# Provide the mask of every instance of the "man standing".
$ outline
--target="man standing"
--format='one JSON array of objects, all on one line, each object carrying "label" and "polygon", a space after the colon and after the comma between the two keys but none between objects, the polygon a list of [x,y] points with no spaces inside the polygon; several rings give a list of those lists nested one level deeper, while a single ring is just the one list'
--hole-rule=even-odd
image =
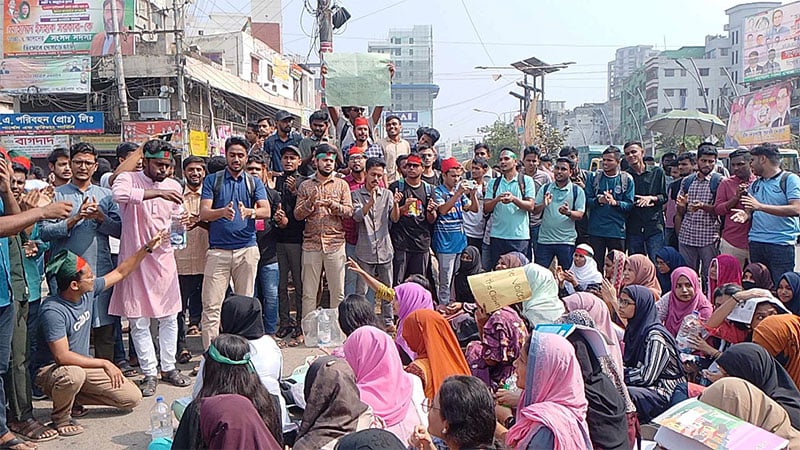
[{"label": "man standing", "polygon": [[51,184],[56,187],[69,183],[72,176],[70,164],[70,154],[69,150],[63,147],[57,147],[48,155],[48,164],[51,176],[50,177]]},{"label": "man standing", "polygon": [[437,154],[434,148],[426,144],[418,144],[418,153],[422,163],[422,168],[421,179],[430,185],[435,187],[441,184],[441,173],[434,168],[435,163],[437,158]]},{"label": "man standing", "polygon": [[677,206],[677,197],[681,189],[681,183],[684,178],[694,173],[696,169],[696,159],[694,153],[686,152],[679,155],[676,162],[677,164],[678,175],[670,184],[667,189],[668,199],[665,208],[665,241],[666,245],[678,249],[678,239],[677,235],[680,228],[682,217],[678,215]]},{"label": "man standing", "polygon": [[[129,169],[136,171],[142,170],[142,163],[141,152],[137,152],[139,146],[137,144],[130,142],[124,142],[117,145],[115,152],[118,163],[118,168],[114,171],[103,174],[100,179],[100,186],[105,188],[110,189],[118,174],[124,171],[127,171],[128,166],[133,166]],[[132,153],[136,155],[136,163],[129,161],[126,165],[125,162]],[[118,169],[120,165],[123,169]],[[118,243],[116,245],[118,249]]]},{"label": "man standing", "polygon": [[199,221],[201,197],[203,183],[206,176],[206,166],[201,157],[195,156],[189,156],[183,160],[182,165],[185,183],[183,194],[183,206],[189,217],[189,223],[187,230],[186,248],[176,249],[175,254],[182,304],[181,310],[178,314],[178,351],[177,362],[182,363],[187,363],[191,357],[186,341],[187,332],[185,322],[185,313],[188,308],[189,322],[188,335],[200,335],[199,327],[202,311],[202,286],[206,255],[208,248],[208,224]]},{"label": "man standing", "polygon": [[355,118],[355,140],[352,145],[343,149],[343,157],[347,161],[348,156],[353,149],[358,149],[365,158],[377,157],[375,158],[383,158],[383,150],[380,145],[371,143],[369,140],[369,125],[367,119],[362,117]]},{"label": "man standing", "polygon": [[488,160],[480,157],[475,157],[470,163],[471,179],[475,181],[476,185],[476,197],[478,201],[478,212],[464,212],[464,224],[468,245],[475,247],[483,253],[482,244],[486,229],[486,218],[483,212],[483,201],[486,188],[486,180],[484,175],[490,170]]},{"label": "man standing", "polygon": [[[177,314],[181,309],[180,293],[175,260],[172,245],[163,244],[151,249],[153,255],[141,264],[141,268],[117,285],[113,292],[109,309],[109,314],[128,317],[131,337],[134,341],[141,368],[145,376],[140,386],[144,397],[155,395],[158,380],[156,376],[158,363],[150,331],[150,322],[153,317],[158,320],[161,379],[179,387],[189,386],[191,382],[175,367],[177,346]],[[149,140],[143,147],[145,160],[143,172],[126,172],[119,175],[113,186],[113,199],[119,204],[126,233],[126,238],[120,240],[120,259],[124,261],[133,255],[160,233],[170,227],[172,217],[183,214],[181,188],[180,184],[167,176],[171,167],[174,149],[167,141]]]},{"label": "man standing", "polygon": [[634,198],[634,182],[628,173],[620,170],[620,163],[621,157],[620,150],[614,146],[609,146],[602,154],[602,169],[590,174],[586,180],[586,199],[590,212],[588,224],[589,243],[594,250],[594,256],[599,268],[602,267],[607,250],[614,250],[625,251],[625,232],[626,218],[633,206]]},{"label": "man standing", "polygon": [[[542,186],[553,181],[553,177],[549,173],[539,169],[540,149],[536,146],[530,146],[525,148],[523,155],[523,166],[525,174],[533,179],[536,192],[538,193]],[[533,259],[535,247],[538,241],[539,230],[542,219],[542,212],[530,212],[530,242],[528,254],[529,258]]]},{"label": "man standing", "polygon": [[[276,191],[280,194],[282,207],[274,215],[278,228],[276,232],[276,248],[279,270],[278,294],[279,298],[279,328],[275,336],[282,339],[291,333],[293,339],[303,333],[297,324],[301,320],[303,287],[302,280],[302,246],[305,221],[296,219],[294,214],[297,198],[297,190],[303,178],[298,174],[297,170],[301,162],[299,149],[293,146],[287,146],[282,151],[282,164],[285,172],[276,179]],[[291,302],[289,297],[288,284],[290,272],[294,285],[294,305],[298,322],[293,322],[290,316]]]},{"label": "man standing", "polygon": [[263,117],[257,120],[257,127],[258,136],[259,140],[263,143],[266,139],[268,137],[274,133],[275,129],[275,122],[273,118],[269,117]]},{"label": "man standing", "polygon": [[[352,193],[364,187],[366,180],[366,174],[364,168],[366,159],[362,148],[357,146],[352,146],[349,153],[346,153],[349,172],[344,178],[349,187],[349,192]],[[343,226],[345,234],[346,245],[345,249],[347,258],[354,258],[356,255],[356,247],[359,234],[358,227],[356,223],[352,217],[347,217],[343,219]],[[356,292],[356,283],[359,276],[353,271],[345,271],[345,288],[344,295],[346,296]],[[357,126],[356,132],[357,142],[358,142],[359,131]],[[363,119],[361,117],[355,120],[358,121]]]},{"label": "man standing", "polygon": [[395,253],[393,261],[394,280],[400,282],[413,274],[427,275],[430,262],[431,234],[431,227],[436,219],[436,206],[433,200],[433,188],[421,179],[422,168],[420,156],[411,153],[406,160],[406,177],[391,184],[389,190],[395,194],[395,200],[400,204],[400,215],[391,227],[391,236]]},{"label": "man standing", "polygon": [[738,223],[732,219],[734,209],[745,209],[741,201],[756,178],[751,172],[751,158],[750,151],[746,149],[738,149],[729,155],[730,168],[734,175],[720,182],[715,202],[715,213],[724,219],[723,227],[719,249],[720,254],[730,254],[738,259],[740,267],[744,267],[749,260],[749,249],[748,234],[750,230],[750,222]]},{"label": "man standing", "polygon": [[269,219],[271,214],[263,181],[244,172],[247,159],[247,143],[243,138],[234,136],[227,139],[225,144],[227,168],[205,178],[203,185],[200,206],[200,220],[209,222],[209,248],[206,259],[202,288],[203,310],[201,322],[201,332],[204,348],[208,348],[211,342],[219,333],[221,307],[227,290],[232,280],[234,294],[252,297],[254,290],[260,253],[257,245],[255,223],[256,219]]},{"label": "man standing", "polygon": [[[335,125],[336,137],[340,149],[347,148],[355,141],[354,130],[355,122],[356,118],[364,117],[365,108],[357,106],[341,106],[341,115],[335,107],[328,106],[328,111],[332,121]],[[383,110],[383,106],[377,106],[373,108],[371,115],[367,117],[369,130],[371,136],[376,123],[380,121],[381,115]]]},{"label": "man standing", "polygon": [[[280,159],[281,150],[285,147],[291,145],[298,146],[303,138],[302,135],[292,130],[293,116],[288,111],[280,110],[275,114],[276,132],[265,139],[263,150],[270,162],[269,167],[274,172],[282,172],[283,170]],[[245,162],[243,160],[242,168]]]},{"label": "man standing", "polygon": [[571,181],[572,173],[576,169],[575,164],[571,159],[559,156],[554,167],[555,182],[547,184],[537,191],[535,211],[540,213],[542,218],[539,235],[534,254],[534,262],[543,267],[550,267],[554,256],[558,259],[558,264],[567,269],[571,261],[577,237],[575,223],[583,218],[586,206],[585,192]]},{"label": "man standing", "polygon": [[[367,180],[365,185],[351,193],[353,204],[353,218],[358,225],[358,239],[355,252],[355,259],[361,268],[387,286],[393,286],[392,267],[392,257],[394,252],[389,231],[391,220],[398,219],[400,213],[399,204],[395,201],[391,191],[381,186],[384,176],[385,162],[378,158],[369,158],[366,163]],[[389,327],[393,325],[393,312],[391,302],[381,302],[381,314],[384,326]],[[363,278],[359,276],[357,280],[355,292],[362,295],[367,295],[369,300],[374,304],[375,291],[367,292],[367,286]]]},{"label": "man standing", "polygon": [[489,182],[484,202],[484,211],[492,216],[491,243],[491,267],[495,266],[500,256],[507,253],[516,251],[526,255],[529,246],[530,232],[529,212],[534,211],[535,201],[535,185],[532,178],[517,172],[517,156],[512,149],[506,147],[501,150],[499,158],[500,169],[502,176],[494,179]]},{"label": "man standing", "polygon": [[298,147],[300,151],[300,158],[304,160],[310,157],[313,153],[318,145],[322,143],[328,143],[329,141],[328,131],[330,118],[327,111],[317,110],[309,117],[311,131],[311,135],[302,139],[299,144]]},{"label": "man standing", "polygon": [[[684,257],[689,267],[693,268],[705,281],[710,262],[718,253],[717,245],[719,237],[719,220],[714,206],[716,194],[723,177],[715,171],[717,156],[717,150],[712,144],[704,143],[699,146],[697,153],[697,161],[698,169],[697,173],[684,178],[681,183],[681,192],[678,196],[677,204],[678,213],[682,218],[680,229],[678,234],[679,246],[679,251]],[[702,263],[702,273],[698,268]]]},{"label": "man standing", "polygon": [[764,264],[769,268],[776,286],[783,274],[794,270],[795,262],[795,244],[800,228],[798,221],[800,214],[800,176],[780,169],[780,156],[778,147],[772,144],[763,144],[751,150],[752,159],[751,164],[754,174],[759,177],[750,188],[747,195],[742,197],[741,202],[745,208],[745,212],[739,211],[734,219],[742,222],[750,218],[751,222],[749,237],[750,262]]},{"label": "man standing", "polygon": [[[41,240],[51,243],[50,251],[54,254],[66,249],[82,256],[87,262],[94,273],[101,277],[113,270],[109,241],[110,237],[120,238],[121,222],[119,207],[112,199],[112,191],[92,184],[92,178],[97,166],[97,152],[93,145],[88,143],[76,143],[71,148],[71,182],[55,189],[55,201],[69,201],[73,206],[73,212],[67,220],[44,222],[40,224]],[[99,293],[93,302],[92,321],[96,357],[114,361],[114,326],[115,318],[109,315],[109,305],[111,297],[111,290]],[[49,279],[49,284],[55,292],[55,280]]]},{"label": "man standing", "polygon": [[629,142],[624,145],[623,149],[628,166],[627,172],[633,177],[634,187],[634,203],[632,212],[628,216],[626,226],[626,241],[629,254],[646,254],[654,263],[656,254],[664,245],[664,227],[662,209],[667,200],[665,174],[662,168],[645,164],[642,144],[638,142]]},{"label": "man standing", "polygon": [[457,261],[467,245],[463,215],[465,211],[478,212],[476,193],[476,189],[467,188],[461,183],[463,169],[456,159],[451,157],[442,161],[443,184],[436,187],[434,191],[434,200],[438,206],[438,217],[434,225],[433,244],[433,249],[439,264],[439,279],[438,300],[440,305],[446,305],[450,304],[451,284]]},{"label": "man standing", "polygon": [[411,150],[410,142],[402,138],[402,124],[400,118],[394,114],[386,117],[385,121],[386,137],[377,142],[381,147],[383,151],[383,156],[386,163],[386,177],[388,183],[392,183],[399,179],[398,169],[396,165],[397,156],[410,154]]},{"label": "man standing", "polygon": [[263,148],[263,144],[264,140],[259,136],[258,131],[258,124],[254,122],[248,122],[247,125],[244,136],[250,145],[249,149],[249,153],[258,152]]},{"label": "man standing", "polygon": [[302,250],[302,281],[305,288],[303,294],[303,317],[316,308],[317,290],[323,269],[325,270],[330,296],[330,307],[335,309],[344,297],[345,238],[343,219],[352,216],[352,201],[348,183],[334,175],[336,149],[328,144],[321,144],[316,149],[317,171],[315,176],[302,183],[298,189],[297,202],[294,213],[297,220],[306,220]]}]

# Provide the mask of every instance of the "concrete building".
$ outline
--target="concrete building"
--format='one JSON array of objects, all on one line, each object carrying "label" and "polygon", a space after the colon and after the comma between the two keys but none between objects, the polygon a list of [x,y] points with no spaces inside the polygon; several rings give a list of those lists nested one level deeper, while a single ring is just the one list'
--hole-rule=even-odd
[{"label": "concrete building", "polygon": [[566,101],[544,100],[542,102],[542,109],[541,113],[548,124],[557,129],[562,129],[567,123],[567,116],[568,112],[566,108]]},{"label": "concrete building", "polygon": [[597,145],[606,145],[611,144],[610,122],[608,118],[606,103],[586,103],[577,107],[566,113],[566,120],[567,124],[570,128],[570,132],[567,137],[566,141],[566,145],[574,146]]},{"label": "concrete building", "polygon": [[415,25],[411,28],[390,29],[386,41],[368,42],[368,52],[385,54],[390,56],[395,66],[395,74],[392,85],[392,105],[384,105],[387,111],[396,112],[415,112],[418,120],[415,124],[404,124],[404,137],[411,140],[416,140],[416,135],[412,133],[419,126],[433,126],[433,102],[439,91],[439,86],[433,83],[433,29],[431,25]]},{"label": "concrete building", "polygon": [[615,142],[619,141],[619,137],[620,119],[622,114],[621,107],[621,102],[622,86],[625,79],[638,69],[643,66],[646,61],[655,56],[660,52],[649,45],[636,45],[617,49],[615,53],[615,60],[608,62],[608,100],[607,110],[613,137]]}]

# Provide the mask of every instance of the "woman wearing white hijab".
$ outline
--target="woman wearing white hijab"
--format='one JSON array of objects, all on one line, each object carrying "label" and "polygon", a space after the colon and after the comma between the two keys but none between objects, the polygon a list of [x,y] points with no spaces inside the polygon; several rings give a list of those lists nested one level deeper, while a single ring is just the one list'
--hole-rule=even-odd
[{"label": "woman wearing white hijab", "polygon": [[571,267],[568,271],[563,274],[564,280],[564,287],[569,295],[579,291],[584,291],[589,287],[593,285],[601,285],[603,280],[603,276],[598,270],[592,247],[586,244],[579,244],[575,250]]}]

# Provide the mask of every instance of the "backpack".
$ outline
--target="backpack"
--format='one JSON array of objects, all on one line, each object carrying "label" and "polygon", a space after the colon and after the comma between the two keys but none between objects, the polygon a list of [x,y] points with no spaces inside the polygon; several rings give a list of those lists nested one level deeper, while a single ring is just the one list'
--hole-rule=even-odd
[{"label": "backpack", "polygon": [[[620,176],[620,180],[622,189],[622,193],[626,192],[629,184],[633,182],[631,175],[627,172],[622,170],[619,172]],[[597,169],[593,174],[593,187],[596,195],[599,191],[600,179],[600,175],[605,176],[603,170]]]},{"label": "backpack", "polygon": [[[710,175],[710,188],[712,196],[711,204],[715,203],[718,188],[723,178],[723,176],[717,172],[712,172]],[[688,195],[688,191],[692,183],[696,180],[697,176],[696,172],[691,174],[685,177],[681,183],[681,189],[684,194]]]},{"label": "backpack", "polygon": [[[425,189],[425,193],[426,197],[423,203],[423,209],[427,204],[432,195],[432,190],[431,185],[423,180],[420,180]],[[401,193],[405,191],[405,180],[402,178],[398,180],[398,189]]]},{"label": "backpack", "polygon": [[[575,211],[575,204],[578,194],[578,186],[573,183],[572,184],[572,197],[573,195],[571,210]],[[545,194],[549,192],[550,187],[555,183],[551,182],[550,182],[546,184],[541,188],[543,189]]]},{"label": "backpack", "polygon": [[[793,172],[786,171],[782,171],[781,173],[781,177],[779,181],[779,186],[785,197],[787,194],[787,180],[792,173]],[[762,182],[762,179],[758,178],[753,184]]]},{"label": "backpack", "polygon": [[[214,173],[215,178],[214,183],[212,205],[220,195],[224,179],[224,171],[227,169],[224,169]],[[246,184],[251,201],[251,207],[255,207],[256,203],[256,199],[255,194],[256,185],[254,177],[246,172],[244,172]]]},{"label": "backpack", "polygon": [[[524,198],[525,192],[525,182],[524,178],[525,176],[523,172],[518,172],[517,176],[517,180],[520,187],[520,192],[522,197]],[[496,198],[499,187],[501,177],[494,178],[494,182],[492,192],[492,198]]]}]

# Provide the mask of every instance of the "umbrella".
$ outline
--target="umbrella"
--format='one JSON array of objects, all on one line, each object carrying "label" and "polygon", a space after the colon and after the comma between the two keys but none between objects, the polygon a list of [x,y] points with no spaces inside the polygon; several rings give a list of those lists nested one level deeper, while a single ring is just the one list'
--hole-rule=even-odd
[{"label": "umbrella", "polygon": [[724,131],[726,124],[715,115],[701,112],[696,110],[673,110],[666,113],[659,114],[644,123],[649,131],[663,134],[669,136],[675,136],[682,133],[683,137],[687,135],[701,136],[705,137],[713,134],[715,128],[719,131]]}]

